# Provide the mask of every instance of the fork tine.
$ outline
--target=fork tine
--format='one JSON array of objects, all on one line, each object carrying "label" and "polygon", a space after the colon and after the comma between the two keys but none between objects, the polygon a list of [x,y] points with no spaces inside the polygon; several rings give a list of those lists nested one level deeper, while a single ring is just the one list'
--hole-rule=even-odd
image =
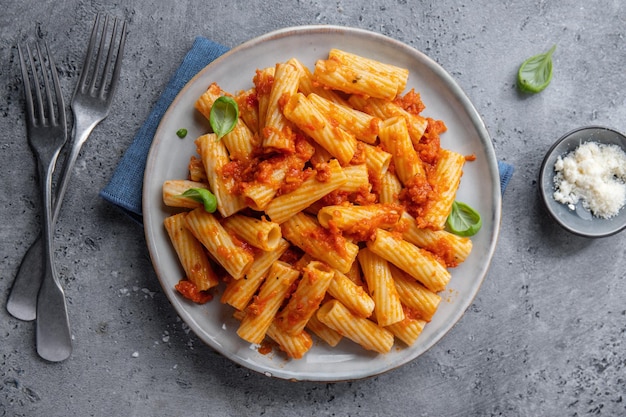
[{"label": "fork tine", "polygon": [[[45,119],[43,103],[38,73],[35,64],[32,52],[28,44],[26,46],[32,74],[32,78],[34,86],[35,93],[36,107],[38,113],[34,113],[32,118],[34,125],[38,124],[43,124]],[[39,123],[36,118],[39,117]],[[38,58],[40,61],[41,59],[39,56]]]},{"label": "fork tine", "polygon": [[[47,105],[47,113],[44,112],[43,108],[43,97],[38,93],[38,101],[41,106],[41,114],[40,112],[41,121],[44,126],[49,125],[54,125],[55,121],[55,115],[54,106],[52,98],[52,94],[49,83],[48,74],[39,43],[35,44],[39,64],[41,72],[41,77],[43,81],[45,98]],[[49,53],[48,55],[48,66],[52,68],[52,64],[49,60]]]},{"label": "fork tine", "polygon": [[[114,93],[119,77],[121,66],[121,60],[124,48],[126,36],[126,22],[123,21],[121,32],[118,41],[119,24],[120,20],[116,16],[113,20],[113,27],[108,38],[108,49],[104,68],[100,76],[99,89],[99,96],[103,99],[111,98]],[[100,48],[100,53],[104,52],[105,40],[109,31],[108,22],[108,15],[103,30]],[[115,66],[111,75],[111,69],[115,59]],[[97,73],[97,68],[93,71]],[[100,60],[98,60],[98,65],[100,64]],[[97,81],[94,78],[93,82]]]},{"label": "fork tine", "polygon": [[[114,17],[113,26],[109,42],[109,47],[106,59],[106,63],[102,75],[100,85],[100,96],[104,99],[106,82],[109,72],[110,68],[114,54],[114,43],[116,39],[117,35],[118,27],[118,19]],[[103,33],[101,48],[103,47],[106,34],[107,33],[108,25],[105,26]]]},{"label": "fork tine", "polygon": [[[26,105],[27,113],[29,120],[29,124],[34,124],[34,108],[32,95],[32,91],[30,81],[30,77],[27,64],[25,60],[25,56],[20,45],[18,43],[18,52],[20,60],[20,64],[22,75],[23,82],[24,86],[24,92],[26,100]],[[26,44],[27,51],[30,56],[30,52],[28,49],[28,44]]]},{"label": "fork tine", "polygon": [[125,45],[127,29],[127,24],[125,20],[122,26],[121,33],[115,65],[113,72],[111,84],[109,91],[109,99],[112,97],[119,82],[119,77],[121,69],[121,64]]},{"label": "fork tine", "polygon": [[[66,121],[63,96],[61,90],[57,72],[47,42],[44,42],[43,49],[46,54],[42,53],[42,48],[37,42],[33,53],[27,42],[25,45],[26,53],[22,48],[18,43],[18,51],[25,93],[27,115],[32,126],[50,126],[65,125]],[[54,93],[50,86],[51,82],[54,89]],[[41,86],[43,82],[43,91]]]},{"label": "fork tine", "polygon": [[[49,49],[47,42],[43,42],[46,50],[47,58],[49,65],[50,74],[51,74],[55,92],[56,102],[56,118],[52,119],[51,123],[58,125],[65,126],[66,124],[65,104],[58,77],[55,64]],[[51,92],[49,88],[47,88],[48,92],[49,102],[51,105],[51,114],[53,114],[53,108],[51,98]]]},{"label": "fork tine", "polygon": [[[48,106],[48,112],[47,125],[56,126],[60,124],[65,126],[65,116],[63,96],[60,89],[60,85],[55,65],[49,50],[48,44],[44,40],[44,45],[47,64],[48,62],[47,69],[46,68],[39,43],[36,44],[37,52],[44,84]],[[53,102],[53,93],[50,87],[50,82],[49,78],[51,78],[54,89],[55,102]],[[43,114],[42,115],[43,120],[46,120]]]},{"label": "fork tine", "polygon": [[85,56],[83,69],[82,69],[80,77],[76,87],[76,91],[84,91],[87,81],[87,77],[90,72],[91,63],[92,59],[91,59],[97,38],[99,23],[101,19],[101,15],[102,14],[98,13],[95,20],[90,37],[88,48]]},{"label": "fork tine", "polygon": [[96,87],[96,83],[98,79],[98,73],[101,63],[106,40],[106,35],[109,23],[109,16],[105,14],[105,20],[103,26],[102,36],[101,36],[97,54],[96,61],[94,68],[93,75],[90,86],[90,94],[94,94]]}]

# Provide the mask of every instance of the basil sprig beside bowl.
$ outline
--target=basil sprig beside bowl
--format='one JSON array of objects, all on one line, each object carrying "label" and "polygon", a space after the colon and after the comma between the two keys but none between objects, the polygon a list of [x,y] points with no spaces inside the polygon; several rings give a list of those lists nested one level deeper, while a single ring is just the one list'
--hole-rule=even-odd
[{"label": "basil sprig beside bowl", "polygon": [[549,84],[552,78],[553,65],[552,60],[552,56],[556,48],[555,44],[550,50],[544,53],[533,56],[524,61],[518,70],[517,83],[520,90],[529,93],[537,93],[543,91]]}]

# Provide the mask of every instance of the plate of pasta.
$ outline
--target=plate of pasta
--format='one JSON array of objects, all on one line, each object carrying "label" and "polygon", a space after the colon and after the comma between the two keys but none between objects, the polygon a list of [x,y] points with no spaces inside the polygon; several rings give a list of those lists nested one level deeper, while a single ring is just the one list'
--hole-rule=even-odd
[{"label": "plate of pasta", "polygon": [[[143,206],[146,241],[160,284],[178,314],[203,342],[238,364],[269,376],[296,381],[343,381],[373,376],[400,367],[430,349],[452,328],[472,302],[488,270],[497,241],[501,211],[501,198],[497,163],[490,137],[479,115],[455,80],[431,58],[407,45],[383,35],[359,29],[330,26],[304,26],[275,31],[241,44],[207,66],[182,89],[161,121],[150,150],[144,178]],[[481,230],[465,233],[452,230],[447,218],[458,202],[480,214]],[[183,140],[176,134],[182,127],[188,132]]]}]

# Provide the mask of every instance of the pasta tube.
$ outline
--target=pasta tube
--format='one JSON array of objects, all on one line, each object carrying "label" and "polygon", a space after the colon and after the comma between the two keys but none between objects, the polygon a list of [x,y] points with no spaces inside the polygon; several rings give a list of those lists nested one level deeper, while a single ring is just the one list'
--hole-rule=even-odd
[{"label": "pasta tube", "polygon": [[331,223],[334,228],[351,233],[378,228],[391,228],[397,223],[402,214],[402,210],[401,206],[384,204],[372,204],[363,206],[351,205],[340,205],[326,206],[319,210],[317,216],[319,223],[324,227],[329,228]]},{"label": "pasta tube", "polygon": [[[272,321],[267,329],[266,335],[277,343],[282,351],[286,353],[288,357],[295,359],[301,359],[312,346],[313,342],[311,337],[307,332],[303,331],[296,335],[290,335],[278,327],[275,321]],[[237,311],[233,314],[236,319],[241,321],[245,316],[245,312],[241,311]]]},{"label": "pasta tube", "polygon": [[231,231],[251,245],[264,251],[270,251],[275,249],[278,245],[281,239],[281,231],[278,223],[268,221],[263,218],[262,220],[242,215],[236,214],[224,219],[223,226]]},{"label": "pasta tube", "polygon": [[328,293],[334,298],[338,300],[356,316],[365,318],[370,317],[374,310],[375,306],[375,302],[367,293],[364,288],[353,281],[347,276],[335,270],[334,277],[328,288]]},{"label": "pasta tube", "polygon": [[464,261],[471,252],[473,245],[471,239],[467,237],[462,237],[443,230],[435,230],[419,228],[415,219],[405,212],[402,216],[402,220],[406,225],[403,229],[403,238],[407,241],[419,247],[430,251],[444,261],[447,267],[455,267]]},{"label": "pasta tube", "polygon": [[227,150],[223,142],[217,140],[216,134],[207,134],[199,137],[196,141],[208,178],[211,190],[215,196],[217,201],[217,209],[223,217],[227,217],[246,207],[243,197],[233,194],[231,191],[234,186],[233,180],[227,182],[222,175],[222,170],[224,166],[230,162]]},{"label": "pasta tube", "polygon": [[430,252],[423,250],[383,229],[378,229],[374,240],[367,242],[367,247],[373,252],[393,264],[419,281],[430,290],[434,292],[442,291],[450,280],[450,273]]},{"label": "pasta tube", "polygon": [[427,206],[426,211],[421,218],[430,228],[440,230],[444,228],[447,217],[450,213],[463,172],[463,168],[465,161],[465,157],[458,153],[445,149],[441,149],[433,171],[428,177],[429,182],[435,191],[436,196],[434,200],[430,200]]},{"label": "pasta tube", "polygon": [[296,334],[292,334],[285,331],[273,321],[267,330],[266,334],[279,345],[279,348],[286,353],[288,357],[295,359],[301,359],[312,346],[313,345],[313,341],[311,337],[306,331],[302,331]]},{"label": "pasta tube", "polygon": [[397,177],[394,173],[387,171],[381,178],[379,194],[379,202],[386,204],[400,204],[399,196],[402,189],[402,185]]},{"label": "pasta tube", "polygon": [[221,297],[220,301],[230,305],[238,310],[242,310],[246,307],[265,278],[273,263],[277,261],[289,247],[290,245],[286,240],[281,239],[277,247],[271,251],[263,251],[257,254],[253,262],[243,278],[238,280],[233,279],[229,281]]},{"label": "pasta tube", "polygon": [[329,119],[354,136],[359,140],[369,144],[376,143],[381,123],[380,119],[363,112],[356,110],[351,107],[337,104],[314,93],[307,95],[307,97],[317,109]]},{"label": "pasta tube", "polygon": [[234,279],[241,279],[254,260],[252,254],[235,243],[230,235],[213,215],[207,212],[202,208],[198,208],[188,213],[185,219],[187,226],[194,236],[202,243],[212,256]]},{"label": "pasta tube", "polygon": [[385,120],[392,117],[399,116],[405,118],[410,137],[414,145],[417,146],[425,131],[428,125],[427,119],[421,116],[410,113],[391,101],[372,97],[367,98],[362,96],[353,95],[348,100],[351,105],[362,111]]},{"label": "pasta tube", "polygon": [[[250,156],[253,149],[254,141],[252,133],[243,120],[239,119],[232,131],[225,135],[221,139],[224,143],[230,154],[230,158],[238,160],[244,160]],[[208,120],[210,120],[210,112],[215,101],[224,94],[221,89],[216,83],[212,83],[209,87],[199,98],[195,103],[195,108]]]},{"label": "pasta tube", "polygon": [[321,226],[315,219],[308,215],[300,212],[290,218],[285,222],[281,226],[283,237],[312,257],[325,263],[343,273],[348,272],[357,256],[359,249],[357,245],[348,241],[344,238],[340,236],[334,236],[326,229]]},{"label": "pasta tube", "polygon": [[314,333],[318,337],[324,341],[332,347],[336,346],[340,342],[342,338],[340,334],[323,323],[318,319],[315,313],[309,320],[307,324],[307,329]]},{"label": "pasta tube", "polygon": [[192,188],[198,188],[207,189],[209,188],[208,184],[204,183],[186,180],[166,180],[162,186],[163,201],[166,206],[193,209],[202,206],[202,203],[191,198],[182,196],[184,192]]},{"label": "pasta tube", "polygon": [[388,330],[396,337],[404,342],[408,346],[412,346],[421,334],[426,323],[424,320],[407,317],[401,321],[388,326],[385,328]]},{"label": "pasta tube", "polygon": [[316,312],[324,298],[326,291],[334,276],[333,270],[324,263],[317,261],[312,261],[306,265],[303,271],[302,277],[299,282],[296,291],[291,295],[288,303],[275,319],[279,327],[291,335],[297,334],[303,331],[311,316]]},{"label": "pasta tube", "polygon": [[[403,89],[406,82],[405,80],[403,86],[399,76],[391,75],[388,66],[381,65],[381,63],[377,61],[355,56],[353,56],[353,62],[346,62],[342,57],[330,56],[328,60],[318,60],[315,64],[314,77],[316,81],[333,89],[342,91],[349,94],[354,94],[390,100],[393,100],[399,92]],[[405,75],[408,77],[408,70]],[[353,63],[359,63],[354,66]]]},{"label": "pasta tube", "polygon": [[387,171],[392,159],[392,155],[381,148],[382,147],[363,144],[362,143],[365,161],[365,162],[370,173],[376,178],[381,178]]},{"label": "pasta tube", "polygon": [[394,337],[392,333],[373,322],[367,319],[358,317],[354,315],[344,306],[338,300],[332,300],[325,303],[317,312],[317,316],[320,321],[339,333],[360,345],[365,349],[375,351],[379,353],[386,353],[390,351],[394,342]]},{"label": "pasta tube", "polygon": [[396,289],[388,262],[384,259],[365,248],[360,251],[358,255],[358,259],[370,293],[375,303],[374,314],[379,325],[384,327],[404,319],[404,314],[398,293]]},{"label": "pasta tube", "polygon": [[330,60],[336,60],[345,65],[374,72],[380,72],[385,74],[385,76],[390,78],[396,83],[397,87],[396,94],[400,94],[406,86],[408,79],[409,73],[408,69],[385,63],[373,59],[367,58],[338,49],[335,48],[330,50],[328,55]]},{"label": "pasta tube", "polygon": [[274,79],[269,99],[265,121],[265,125],[262,131],[263,135],[263,147],[270,148],[291,153],[295,151],[295,134],[292,130],[281,108],[281,102],[296,94],[298,90],[299,80],[302,74],[296,66],[288,62],[286,63],[278,63],[275,70]]},{"label": "pasta tube", "polygon": [[380,140],[385,150],[391,153],[394,163],[396,175],[402,184],[406,185],[409,180],[418,175],[421,177],[426,178],[425,170],[409,136],[405,119],[400,117],[394,117],[384,121],[380,131]]},{"label": "pasta tube", "polygon": [[408,307],[420,318],[428,322],[431,320],[438,307],[442,297],[431,291],[414,279],[396,267],[391,264],[390,270],[393,277],[398,294],[402,304]]},{"label": "pasta tube", "polygon": [[257,70],[255,75],[253,78],[258,104],[258,131],[262,133],[262,131],[266,123],[267,110],[269,106],[270,96],[274,80],[275,68],[274,66],[268,67],[261,70]]},{"label": "pasta tube", "polygon": [[355,137],[340,127],[332,124],[318,108],[305,96],[301,92],[292,96],[284,107],[284,113],[286,117],[308,135],[316,142],[323,147],[343,165],[347,165],[353,157],[355,153],[357,144]]},{"label": "pasta tube", "polygon": [[299,276],[299,272],[285,263],[280,261],[276,261],[269,270],[268,276],[264,281],[259,291],[259,293],[246,308],[246,314],[239,326],[237,333],[241,338],[253,344],[257,344],[261,343],[276,314],[289,290],[291,286]]},{"label": "pasta tube", "polygon": [[219,281],[211,266],[210,262],[202,245],[186,227],[186,213],[180,213],[167,217],[164,221],[164,225],[183,268],[185,272],[187,279],[193,283],[199,291],[205,291],[213,287],[218,285]]},{"label": "pasta tube", "polygon": [[265,211],[272,221],[278,223],[283,223],[295,214],[302,211],[313,203],[329,193],[337,189],[347,181],[346,176],[336,160],[331,160],[328,164],[329,168],[327,178],[318,179],[319,175],[314,175],[308,178],[295,190],[289,193],[281,195],[273,199],[267,206]]},{"label": "pasta tube", "polygon": [[367,165],[363,164],[357,165],[350,165],[343,168],[344,175],[346,176],[346,182],[338,188],[338,191],[350,193],[364,192],[368,192],[372,189],[369,180]]},{"label": "pasta tube", "polygon": [[337,92],[320,85],[314,81],[314,77],[310,70],[294,57],[290,62],[298,66],[301,70],[303,75],[300,79],[299,91],[306,96],[308,96],[313,93],[336,104],[343,105],[347,105],[347,103]]}]

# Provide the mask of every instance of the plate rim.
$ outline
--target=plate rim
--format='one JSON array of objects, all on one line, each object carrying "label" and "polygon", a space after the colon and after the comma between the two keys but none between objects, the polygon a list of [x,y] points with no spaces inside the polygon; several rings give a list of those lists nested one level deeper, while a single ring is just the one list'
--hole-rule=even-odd
[{"label": "plate rim", "polygon": [[[494,178],[491,191],[495,199],[493,209],[493,230],[486,254],[487,261],[475,277],[475,291],[452,317],[451,324],[437,333],[432,342],[406,360],[402,361],[377,372],[360,372],[348,377],[337,378],[333,375],[317,376],[295,376],[288,372],[277,372],[269,373],[260,366],[226,355],[213,342],[202,335],[194,320],[187,311],[179,307],[179,300],[174,300],[173,292],[163,291],[174,310],[194,332],[198,338],[225,358],[239,365],[258,373],[277,378],[295,381],[330,382],[350,381],[371,377],[392,371],[413,361],[434,346],[456,326],[476,297],[490,269],[499,238],[501,223],[502,199],[500,182],[495,180],[498,176],[498,169],[494,146],[489,133],[482,118],[465,92],[454,78],[438,63],[423,52],[403,42],[380,33],[360,28],[336,25],[313,25],[291,26],[271,31],[250,39],[231,49],[204,67],[184,85],[167,108],[156,129],[147,157],[142,190],[142,209],[149,204],[149,193],[145,191],[149,180],[148,172],[154,168],[155,158],[162,131],[171,112],[171,108],[175,107],[191,86],[206,72],[231,56],[264,42],[295,35],[300,36],[309,33],[335,33],[339,35],[356,35],[365,36],[407,51],[412,56],[419,56],[421,63],[443,80],[459,103],[470,120],[482,145],[487,158],[486,162],[490,178]],[[161,286],[164,284],[158,266],[150,227],[145,227],[151,223],[153,212],[144,211],[144,234],[152,265]]]}]

